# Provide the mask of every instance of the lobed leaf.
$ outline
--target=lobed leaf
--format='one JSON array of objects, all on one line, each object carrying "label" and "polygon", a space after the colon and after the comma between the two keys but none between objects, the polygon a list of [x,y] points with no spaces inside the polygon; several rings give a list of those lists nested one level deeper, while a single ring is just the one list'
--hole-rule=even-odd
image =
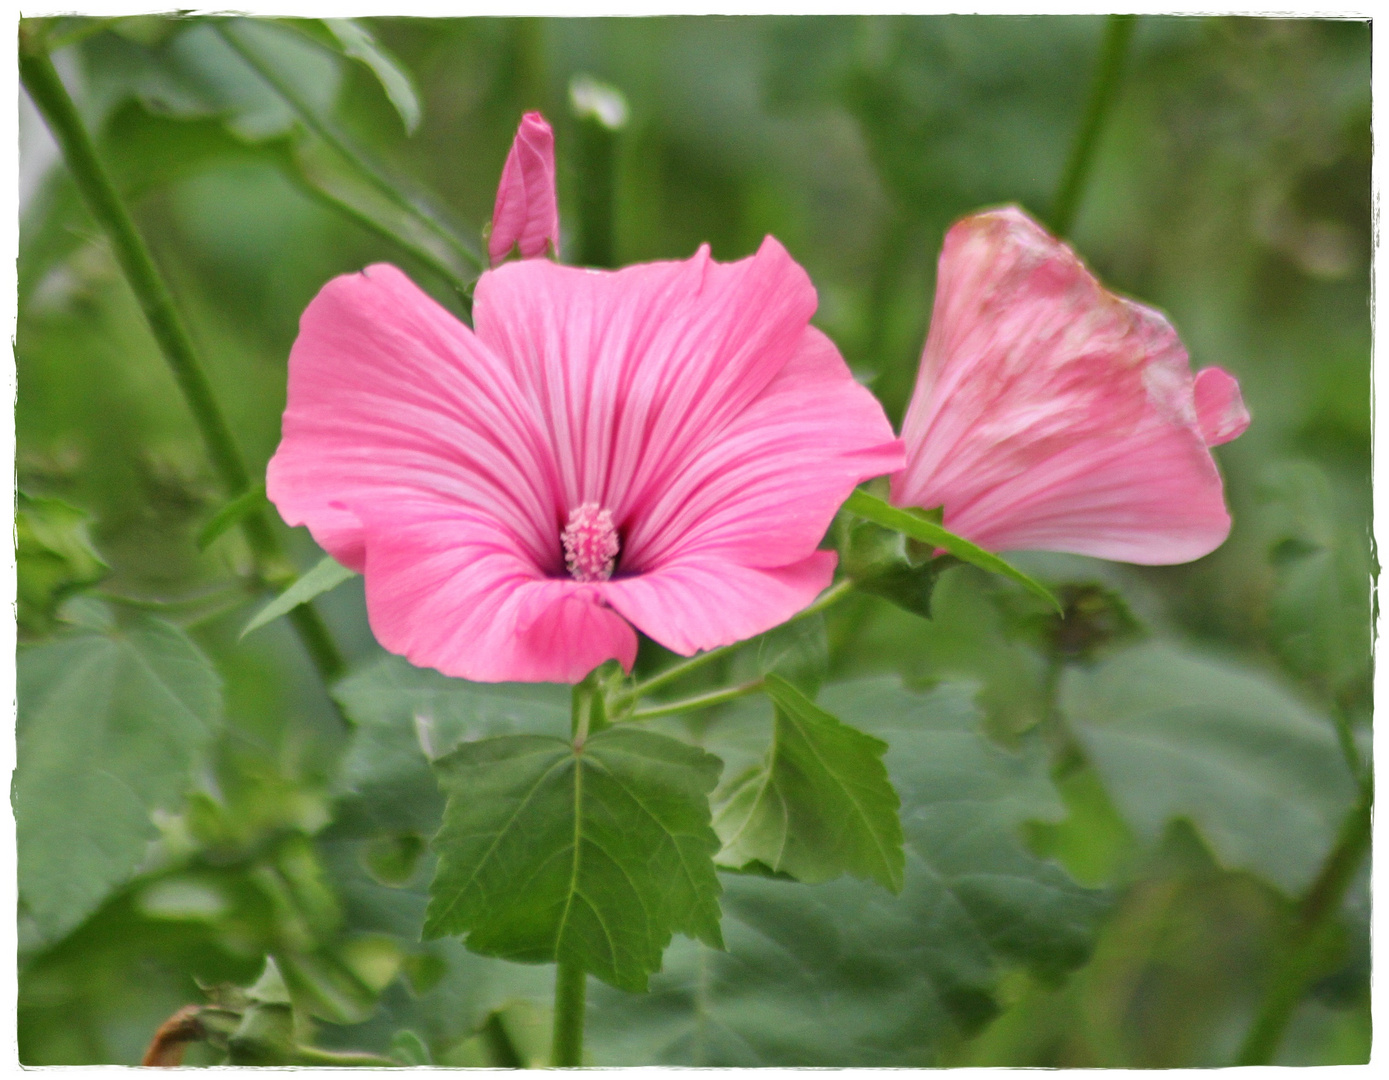
[{"label": "lobed leaf", "polygon": [[1355,784],[1339,749],[1333,726],[1267,678],[1229,663],[1201,658],[1169,644],[1156,643],[1129,649],[1091,668],[1070,669],[1061,683],[1060,706],[1125,820],[1140,837],[1154,842],[1173,818],[1190,819],[1224,866],[1254,871],[1292,895],[1302,892],[1315,875],[1356,795]]},{"label": "lobed leaf", "polygon": [[[954,1031],[971,1031],[995,1012],[994,990],[1003,969],[1020,965],[1050,978],[1085,962],[1108,896],[1076,885],[1058,865],[1032,857],[1019,839],[1023,822],[1062,814],[1040,745],[1025,739],[1023,752],[1011,755],[981,737],[970,685],[944,685],[925,695],[905,691],[893,677],[833,684],[821,695],[824,708],[889,743],[884,762],[902,801],[901,820],[907,848],[902,891],[897,897],[849,877],[815,887],[743,874],[725,878],[723,930],[728,952],[720,954],[689,941],[673,944],[648,996],[634,997],[596,988],[592,995],[588,1042],[598,1065],[653,1064],[724,1066],[924,1066],[938,1063],[938,1045]],[[757,706],[748,703],[731,711],[710,736],[709,747],[731,760],[746,757]]]},{"label": "lobed leaf", "polygon": [[669,737],[622,726],[601,731],[578,748],[563,739],[524,735],[506,736],[466,743],[434,764],[448,799],[443,825],[433,844],[440,857],[423,930],[427,938],[467,934],[466,945],[476,952],[522,962],[562,961],[578,965],[612,985],[631,991],[644,990],[674,931],[720,947],[718,883],[711,857],[719,845],[709,823],[708,796],[722,767],[717,758]]},{"label": "lobed leaf", "polygon": [[17,764],[12,793],[17,827],[20,897],[42,934],[51,940],[68,933],[135,872],[156,832],[152,812],[176,809],[200,765],[221,713],[220,679],[205,657],[181,631],[159,620],[143,617],[107,634],[87,633],[18,652]]},{"label": "lobed leaf", "polygon": [[825,882],[846,873],[877,882],[895,893],[902,889],[904,860],[898,798],[881,759],[888,744],[845,725],[775,674],[766,676],[765,687],[775,706],[774,740],[763,764],[747,773],[733,785],[715,816],[714,826],[723,843],[717,862],[735,869],[762,867],[807,883]]}]

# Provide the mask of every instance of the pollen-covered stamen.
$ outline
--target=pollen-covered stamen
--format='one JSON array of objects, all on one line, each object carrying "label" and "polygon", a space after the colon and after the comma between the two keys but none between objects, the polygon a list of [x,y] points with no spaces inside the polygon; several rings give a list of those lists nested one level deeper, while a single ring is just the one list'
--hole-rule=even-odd
[{"label": "pollen-covered stamen", "polygon": [[572,577],[579,582],[605,581],[611,577],[620,548],[620,543],[611,512],[595,503],[583,503],[570,512],[567,524],[561,533],[566,565]]}]

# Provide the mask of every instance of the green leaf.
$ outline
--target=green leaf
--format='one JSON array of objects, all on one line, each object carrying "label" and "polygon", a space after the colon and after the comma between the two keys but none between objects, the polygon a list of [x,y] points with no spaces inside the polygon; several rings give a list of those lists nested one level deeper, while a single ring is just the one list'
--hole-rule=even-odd
[{"label": "green leaf", "polygon": [[[216,117],[243,141],[256,142],[289,134],[297,122],[296,114],[221,37],[212,22],[192,19],[179,21],[176,31],[155,44],[143,44],[115,34],[100,34],[81,44],[83,65],[91,98],[113,107],[134,96],[151,112],[184,119]],[[238,30],[266,63],[318,110],[328,112],[336,102],[342,82],[341,61],[282,26],[264,19],[235,19]]]},{"label": "green leaf", "polygon": [[1268,470],[1260,489],[1265,502],[1259,525],[1275,578],[1269,613],[1270,636],[1281,659],[1299,676],[1309,678],[1342,699],[1369,706],[1372,632],[1371,601],[1373,582],[1369,541],[1362,517],[1339,511],[1328,475],[1310,462],[1284,462]]},{"label": "green leaf", "polygon": [[736,652],[730,665],[727,682],[737,684],[753,681],[774,672],[810,692],[817,690],[822,681],[828,665],[829,651],[824,616],[818,615],[794,619],[750,640]]},{"label": "green leaf", "polygon": [[836,662],[854,670],[892,668],[910,683],[927,685],[944,680],[967,681],[978,685],[977,695],[990,733],[1006,740],[1036,725],[1048,712],[1045,689],[1046,665],[1044,657],[1018,636],[1012,619],[1006,618],[1001,593],[1028,599],[1000,579],[958,562],[941,572],[931,597],[932,617],[928,620],[909,615],[898,605],[875,602],[865,604],[865,616],[837,650]]},{"label": "green leaf", "polygon": [[131,876],[157,833],[151,814],[178,807],[203,756],[221,712],[220,679],[201,652],[177,629],[156,619],[140,618],[108,635],[87,633],[18,652],[17,766],[12,794],[16,817],[20,898],[46,938],[57,939],[82,921],[111,891]]},{"label": "green leaf", "polygon": [[449,799],[442,828],[433,843],[440,857],[424,927],[425,937],[467,934],[466,945],[476,952],[524,962],[565,960],[624,990],[643,991],[674,931],[720,946],[718,887],[712,857],[719,844],[709,824],[708,796],[722,767],[717,758],[666,736],[619,726],[598,733],[577,749],[564,739],[529,736],[505,736],[464,744],[434,765]]},{"label": "green leaf", "polygon": [[[588,1045],[597,1065],[807,1066],[926,1066],[940,1063],[937,1047],[975,1030],[996,1011],[995,990],[1002,971],[1020,965],[1051,978],[1085,961],[1107,904],[1106,894],[1078,887],[1057,865],[1032,857],[1020,839],[1024,822],[1063,814],[1040,743],[1024,739],[1022,753],[1007,753],[983,739],[970,685],[944,685],[925,695],[904,691],[895,678],[876,678],[831,685],[821,694],[823,707],[888,742],[886,768],[902,799],[901,819],[906,841],[904,884],[899,896],[848,876],[816,887],[743,874],[725,877],[723,929],[728,952],[718,953],[692,942],[675,942],[647,997],[635,997],[595,987],[591,993]],[[758,705],[748,702],[729,710],[712,731],[708,747],[731,761],[745,758],[757,738]]]},{"label": "green leaf", "polygon": [[349,569],[336,562],[331,556],[325,556],[321,561],[290,585],[283,593],[260,610],[241,631],[241,638],[320,595],[335,588],[356,575],[355,571]]},{"label": "green leaf", "polygon": [[899,509],[861,489],[856,489],[845,502],[844,508],[866,519],[902,533],[911,538],[943,549],[957,558],[986,570],[1009,578],[1061,611],[1061,605],[1046,587],[997,556],[950,532],[929,517],[926,512]]},{"label": "green leaf", "polygon": [[570,730],[569,688],[552,684],[482,684],[446,677],[435,671],[417,668],[397,656],[384,656],[338,683],[333,695],[355,725],[336,785],[344,799],[335,827],[348,832],[373,834],[377,831],[433,833],[439,826],[444,802],[428,762],[444,755],[463,742],[506,734],[560,735]]},{"label": "green leaf", "polygon": [[420,122],[421,108],[412,80],[396,59],[382,47],[371,32],[359,20],[343,18],[328,18],[323,21],[344,54],[361,62],[373,72],[403,122],[407,134],[413,134]]},{"label": "green leaf", "polygon": [[20,491],[16,499],[15,535],[17,571],[18,625],[28,633],[41,633],[53,628],[58,608],[65,598],[101,580],[108,571],[108,566],[93,547],[88,530],[90,518],[87,513],[58,499],[29,496]]},{"label": "green leaf", "polygon": [[1128,825],[1145,841],[1156,842],[1171,819],[1190,819],[1225,867],[1252,870],[1290,894],[1300,894],[1313,879],[1355,797],[1355,785],[1340,752],[1332,723],[1303,705],[1269,678],[1229,663],[1199,657],[1168,644],[1155,643],[1130,649],[1094,667],[1069,670],[1061,685],[1060,706]]},{"label": "green leaf", "polygon": [[754,863],[809,884],[827,881],[846,873],[877,882],[895,893],[902,889],[904,860],[898,798],[881,759],[887,744],[841,723],[777,675],[767,675],[766,691],[776,705],[773,743],[764,763],[734,783],[716,814],[714,826],[724,845],[718,856],[718,864],[744,870]]},{"label": "green leaf", "polygon": [[216,539],[250,515],[268,505],[264,484],[262,483],[234,498],[218,510],[198,534],[197,543],[199,550],[206,550]]}]

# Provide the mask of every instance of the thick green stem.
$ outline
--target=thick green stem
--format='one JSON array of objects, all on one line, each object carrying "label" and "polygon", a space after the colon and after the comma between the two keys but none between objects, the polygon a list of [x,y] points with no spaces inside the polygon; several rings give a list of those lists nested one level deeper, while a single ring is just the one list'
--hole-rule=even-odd
[{"label": "thick green stem", "polygon": [[1339,839],[1299,906],[1294,931],[1273,972],[1253,1024],[1236,1060],[1235,1065],[1263,1065],[1272,1063],[1287,1026],[1306,989],[1325,962],[1336,928],[1336,920],[1346,893],[1370,845],[1372,818],[1372,784],[1365,782],[1360,800],[1344,822]]},{"label": "thick green stem", "polygon": [[[108,237],[113,252],[190,409],[216,473],[227,494],[234,497],[251,489],[250,476],[170,293],[132,219],[105,170],[73,102],[42,45],[40,28],[21,22],[19,60],[22,83],[56,139],[86,207]],[[325,682],[336,678],[343,669],[342,659],[317,613],[305,605],[295,612],[292,622]],[[267,516],[258,512],[244,518],[241,524],[262,573],[284,558]]]},{"label": "thick green stem", "polygon": [[582,967],[559,961],[556,968],[552,1061],[553,1067],[579,1067],[582,1063],[583,1036],[585,1009],[586,973]]},{"label": "thick green stem", "polygon": [[1117,94],[1124,63],[1132,37],[1136,17],[1132,15],[1110,15],[1108,19],[1086,111],[1069,159],[1052,209],[1050,225],[1055,236],[1064,237],[1069,233],[1093,164],[1101,133]]},{"label": "thick green stem", "polygon": [[291,83],[286,80],[251,47],[247,45],[237,24],[240,20],[219,20],[214,24],[222,37],[238,54],[296,113],[304,124],[348,162],[380,194],[433,232],[459,255],[478,269],[484,267],[480,255],[445,225],[430,211],[405,195],[375,167],[330,123],[320,116]]}]

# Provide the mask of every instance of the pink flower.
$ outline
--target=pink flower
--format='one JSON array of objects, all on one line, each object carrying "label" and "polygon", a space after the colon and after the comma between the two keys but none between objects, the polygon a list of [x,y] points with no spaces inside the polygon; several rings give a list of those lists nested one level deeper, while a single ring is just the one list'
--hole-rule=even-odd
[{"label": "pink flower", "polygon": [[527,259],[545,255],[550,248],[558,249],[559,234],[553,130],[539,112],[524,114],[503,169],[494,210],[488,248],[491,264],[495,266],[507,257],[514,247],[519,247],[521,257]]},{"label": "pink flower", "polygon": [[610,657],[630,668],[638,645],[633,625],[681,655],[747,638],[775,626],[808,604],[830,581],[837,556],[815,549],[839,506],[858,482],[902,467],[903,453],[874,397],[856,383],[832,343],[809,323],[817,298],[806,273],[769,237],[754,257],[717,264],[703,247],[690,261],[641,264],[610,273],[565,267],[543,260],[513,261],[484,274],[476,288],[472,331],[387,264],[332,280],[307,307],[291,355],[282,441],[268,468],[267,491],[289,524],[304,524],[335,559],[364,573],[370,623],[381,644],[419,664],[473,680],[575,681]]},{"label": "pink flower", "polygon": [[944,507],[944,526],[989,550],[1054,550],[1145,564],[1179,563],[1206,555],[1225,540],[1231,525],[1218,472],[1207,447],[1235,439],[1250,423],[1235,379],[1217,367],[1191,376],[1186,352],[1163,314],[1104,290],[1071,249],[1014,207],[966,217],[948,231],[940,260],[935,305],[916,386],[903,426],[908,462],[892,479],[892,501],[900,506]]}]

